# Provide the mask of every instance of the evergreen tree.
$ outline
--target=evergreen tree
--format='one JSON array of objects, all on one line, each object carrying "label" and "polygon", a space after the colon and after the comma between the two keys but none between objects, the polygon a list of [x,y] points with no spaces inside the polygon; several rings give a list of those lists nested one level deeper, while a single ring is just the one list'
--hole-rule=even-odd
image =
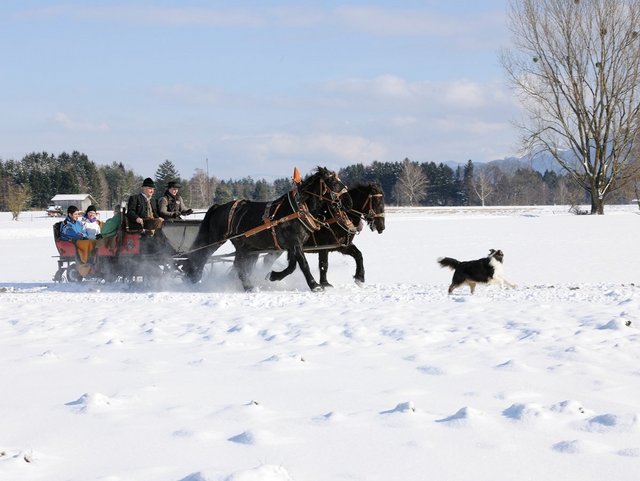
[{"label": "evergreen tree", "polygon": [[218,204],[222,204],[234,200],[233,192],[231,187],[226,181],[221,181],[218,185],[215,195],[214,201]]},{"label": "evergreen tree", "polygon": [[175,166],[170,160],[165,160],[158,168],[155,173],[156,192],[156,196],[161,196],[165,191],[167,186],[170,181],[176,181],[180,182],[180,175]]},{"label": "evergreen tree", "polygon": [[255,185],[255,189],[252,198],[257,201],[268,201],[272,199],[273,195],[272,188],[266,180],[262,179],[257,181]]},{"label": "evergreen tree", "polygon": [[462,205],[470,205],[473,192],[473,187],[474,167],[473,163],[471,159],[469,159],[463,170],[462,181],[462,187],[464,194],[462,198]]},{"label": "evergreen tree", "polygon": [[[292,180],[289,178],[280,178],[275,180],[273,184],[274,194],[275,197],[279,197],[285,194],[291,190],[292,186]],[[341,179],[343,177],[340,175]],[[351,184],[346,184],[349,185]]]}]

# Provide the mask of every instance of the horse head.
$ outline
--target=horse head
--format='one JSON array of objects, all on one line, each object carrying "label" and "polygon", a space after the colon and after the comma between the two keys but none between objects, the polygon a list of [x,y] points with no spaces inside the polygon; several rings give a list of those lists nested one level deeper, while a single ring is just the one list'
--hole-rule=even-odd
[{"label": "horse head", "polygon": [[323,215],[326,213],[334,213],[338,211],[352,208],[352,201],[347,189],[335,172],[329,170],[325,167],[318,167],[314,173],[303,181],[299,188],[300,196],[300,200],[306,202],[311,212]]},{"label": "horse head", "polygon": [[349,190],[349,193],[352,199],[353,205],[351,211],[362,217],[367,223],[372,231],[383,232],[385,228],[385,212],[384,195],[382,187],[377,183],[368,183],[370,184],[359,185]]}]

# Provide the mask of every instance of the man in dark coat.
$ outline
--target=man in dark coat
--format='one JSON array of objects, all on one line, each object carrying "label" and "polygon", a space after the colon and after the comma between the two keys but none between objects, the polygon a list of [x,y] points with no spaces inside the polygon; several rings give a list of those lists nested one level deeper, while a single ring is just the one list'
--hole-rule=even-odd
[{"label": "man in dark coat", "polygon": [[130,196],[128,200],[126,217],[127,215],[129,230],[137,230],[154,231],[162,226],[163,219],[159,217],[155,204],[152,198],[155,191],[155,184],[152,178],[145,178],[142,185],[141,193]]},{"label": "man in dark coat", "polygon": [[179,194],[178,191],[181,186],[175,181],[169,181],[167,188],[163,195],[158,201],[158,210],[159,216],[166,220],[175,219],[179,219],[184,215],[190,215],[193,211],[187,208],[183,199]]}]

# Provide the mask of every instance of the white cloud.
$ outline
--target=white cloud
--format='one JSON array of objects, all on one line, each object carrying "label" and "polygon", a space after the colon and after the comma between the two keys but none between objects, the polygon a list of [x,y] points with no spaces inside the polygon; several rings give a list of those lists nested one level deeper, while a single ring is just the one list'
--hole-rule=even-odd
[{"label": "white cloud", "polygon": [[339,159],[344,162],[360,162],[364,160],[381,158],[384,154],[384,148],[379,144],[361,136],[353,135],[343,135],[328,133],[315,133],[304,135],[298,135],[290,133],[279,132],[254,136],[237,136],[227,135],[221,139],[226,143],[231,143],[236,146],[241,145],[246,149],[254,151],[264,160],[275,158],[295,158],[306,159],[313,158],[320,162],[331,159]]},{"label": "white cloud", "polygon": [[468,80],[460,80],[444,86],[444,94],[446,102],[453,106],[477,108],[484,106],[486,104],[489,92],[487,92],[487,87]]},{"label": "white cloud", "polygon": [[345,6],[337,8],[335,12],[338,19],[344,24],[355,29],[378,35],[455,35],[464,31],[465,25],[457,18],[441,16],[427,10],[407,9],[391,9],[378,7],[360,6]]},{"label": "white cloud", "polygon": [[73,120],[67,115],[61,112],[57,112],[54,116],[53,119],[56,124],[60,125],[66,129],[71,131],[84,132],[108,132],[110,129],[107,123],[103,122],[99,123],[95,123],[84,121]]},{"label": "white cloud", "polygon": [[24,11],[20,16],[25,17],[47,18],[52,17],[69,17],[83,20],[116,22],[133,24],[152,25],[178,26],[201,25],[223,27],[259,27],[265,24],[265,17],[259,10],[249,9],[218,9],[191,7],[143,7],[116,5],[106,6],[74,5],[59,5],[50,7],[37,8]]},{"label": "white cloud", "polygon": [[[477,32],[485,32],[483,38],[488,42],[495,41],[494,37],[486,33],[504,30],[504,13],[500,11],[490,11],[479,14],[472,11],[445,15],[423,8],[390,8],[371,6],[340,6],[335,8],[316,6],[279,5],[223,8],[215,7],[171,6],[166,7],[150,5],[137,6],[127,5],[107,5],[103,6],[60,4],[55,6],[26,9],[17,16],[29,18],[69,17],[87,21],[112,22],[138,25],[183,26],[206,26],[228,28],[322,28],[339,27],[346,31],[365,33],[378,36],[434,36],[448,38],[454,43],[472,48],[477,48]],[[475,38],[475,43],[468,43],[469,38]]]},{"label": "white cloud", "polygon": [[384,75],[371,79],[351,79],[328,82],[322,89],[334,96],[343,96],[343,102],[358,103],[363,103],[369,108],[379,105],[387,110],[390,100],[397,109],[408,109],[412,111],[437,110],[477,110],[492,105],[506,105],[512,103],[512,96],[506,90],[506,86],[494,82],[488,83],[483,83],[462,79],[451,82],[430,82],[426,81],[410,82],[395,75]]},{"label": "white cloud", "polygon": [[434,126],[441,132],[464,134],[485,135],[494,134],[512,128],[508,122],[494,122],[484,121],[477,118],[471,118],[467,119],[458,117],[445,117],[439,118],[434,121]]}]

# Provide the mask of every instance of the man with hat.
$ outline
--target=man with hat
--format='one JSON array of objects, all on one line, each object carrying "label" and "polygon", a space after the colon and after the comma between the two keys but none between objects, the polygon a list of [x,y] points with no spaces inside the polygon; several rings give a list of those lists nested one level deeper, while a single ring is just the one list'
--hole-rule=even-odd
[{"label": "man with hat", "polygon": [[152,198],[155,191],[155,184],[152,178],[145,178],[142,184],[141,193],[130,196],[128,200],[126,217],[127,215],[129,230],[144,230],[153,233],[162,226],[163,219],[159,217],[155,207],[155,203]]},{"label": "man with hat", "polygon": [[160,217],[166,220],[170,220],[181,219],[181,215],[190,215],[194,210],[186,208],[183,198],[177,193],[181,186],[177,181],[169,181],[167,188],[163,195],[158,201],[158,210]]}]

